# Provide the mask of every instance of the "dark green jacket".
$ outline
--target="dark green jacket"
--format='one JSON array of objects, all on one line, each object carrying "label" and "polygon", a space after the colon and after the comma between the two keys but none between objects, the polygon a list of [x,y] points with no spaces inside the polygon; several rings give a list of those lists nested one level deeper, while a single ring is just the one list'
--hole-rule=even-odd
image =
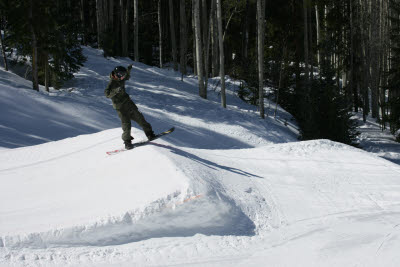
[{"label": "dark green jacket", "polygon": [[111,73],[110,76],[110,81],[108,85],[105,90],[105,93],[106,97],[111,99],[113,104],[114,109],[119,110],[122,108],[125,103],[130,101],[131,100],[128,94],[126,93],[125,88],[125,81],[130,79],[130,70],[129,68],[127,77],[122,81],[115,80],[112,75]]}]

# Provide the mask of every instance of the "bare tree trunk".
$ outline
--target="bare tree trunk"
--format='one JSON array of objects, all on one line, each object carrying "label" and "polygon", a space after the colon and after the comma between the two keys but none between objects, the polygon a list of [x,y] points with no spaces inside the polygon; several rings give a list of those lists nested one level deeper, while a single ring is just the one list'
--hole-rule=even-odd
[{"label": "bare tree trunk", "polygon": [[277,108],[279,101],[279,97],[280,91],[283,87],[283,80],[285,69],[285,64],[287,56],[287,46],[286,41],[285,39],[283,46],[282,57],[280,69],[279,82],[277,94],[276,99],[276,104],[274,114],[274,118],[276,118],[277,112]]},{"label": "bare tree trunk", "polygon": [[4,62],[4,67],[7,72],[8,70],[8,63],[5,51],[5,46],[3,36],[1,33],[2,28],[3,30],[3,25],[4,21],[2,17],[0,19],[0,41],[2,52],[2,54]]},{"label": "bare tree trunk", "polygon": [[187,70],[186,66],[187,62],[187,26],[186,17],[185,0],[180,0],[180,71],[182,75],[186,75],[187,74]]},{"label": "bare tree trunk", "polygon": [[319,14],[318,7],[319,6],[315,5],[315,9],[316,23],[317,43],[317,59],[318,69],[320,69],[320,51],[319,47],[320,41],[320,25]]},{"label": "bare tree trunk", "polygon": [[362,30],[361,28],[362,33],[361,40],[362,44],[363,66],[362,76],[363,74],[363,86],[362,90],[363,102],[363,121],[366,122],[366,118],[369,112],[369,97],[368,93],[369,85],[369,74],[370,62],[369,35],[370,23],[368,19],[368,0],[362,0]]},{"label": "bare tree trunk", "polygon": [[129,56],[129,31],[130,13],[132,6],[132,0],[125,0],[127,1],[126,4],[125,17],[126,31],[127,35],[126,39],[127,43],[127,56]]},{"label": "bare tree trunk", "polygon": [[211,25],[212,37],[212,77],[214,77],[218,76],[219,67],[218,63],[219,59],[218,48],[219,45],[218,32],[217,13],[215,9],[214,12],[212,15]]},{"label": "bare tree trunk", "polygon": [[380,7],[377,3],[377,0],[371,0],[371,32],[370,36],[371,48],[371,107],[371,112],[372,118],[379,118],[379,103],[378,99],[379,93],[378,94],[379,88],[380,69],[379,62],[380,64],[379,57],[381,53],[381,48],[379,44],[380,40],[379,39],[379,29],[380,25],[378,15],[380,11]]},{"label": "bare tree trunk", "polygon": [[45,89],[48,93],[49,91],[49,65],[48,54],[46,51],[44,54],[44,63],[45,67],[44,65],[45,75]]},{"label": "bare tree trunk", "polygon": [[172,0],[169,0],[169,14],[170,30],[170,34],[172,49],[172,55],[173,59],[174,69],[176,71],[178,70],[177,55],[177,49],[175,32],[174,19],[174,13],[173,9],[174,9]]},{"label": "bare tree trunk", "polygon": [[342,88],[345,88],[347,85],[348,80],[346,79],[348,78],[347,74],[347,70],[343,70],[342,73]]},{"label": "bare tree trunk", "polygon": [[[388,5],[388,1],[381,1],[381,28],[380,32],[381,38],[382,57],[381,58],[381,73],[388,73],[388,56],[389,52],[388,46],[390,45],[389,36],[389,18]],[[381,128],[382,130],[386,129],[386,123],[387,119],[386,114],[386,91],[388,80],[388,76],[384,74],[380,82],[380,90],[379,94],[380,102],[380,114],[382,118],[381,123]]]},{"label": "bare tree trunk", "polygon": [[309,45],[309,52],[310,70],[310,77],[312,81],[313,79],[314,70],[313,51],[313,40],[312,21],[312,13],[311,8],[307,8],[308,16],[309,20],[310,20],[308,24]]},{"label": "bare tree trunk", "polygon": [[257,33],[258,39],[258,65],[259,87],[259,104],[260,114],[261,118],[265,119],[264,108],[264,54],[264,28],[265,6],[265,0],[257,0],[257,5],[258,35]]},{"label": "bare tree trunk", "polygon": [[163,43],[162,36],[162,24],[161,11],[162,13],[161,6],[162,0],[158,0],[158,18],[159,36],[159,62],[160,68],[163,68],[162,53],[162,47]]},{"label": "bare tree trunk", "polygon": [[309,52],[308,43],[308,21],[307,0],[303,0],[303,7],[304,25],[304,52],[305,70],[305,77],[308,82],[309,76],[309,71],[308,50]]},{"label": "bare tree trunk", "polygon": [[86,27],[85,12],[85,0],[81,0],[80,16],[81,18],[82,27],[83,31],[82,42],[83,45],[86,45],[86,31],[87,33]]},{"label": "bare tree trunk", "polygon": [[97,32],[97,39],[99,49],[104,47],[104,35],[106,34],[107,30],[113,29],[113,9],[114,5],[112,0],[96,0],[96,10]]},{"label": "bare tree trunk", "polygon": [[223,108],[226,108],[226,99],[225,84],[225,80],[224,59],[224,49],[223,40],[222,19],[221,0],[216,0],[217,8],[217,15],[218,35],[219,46],[220,64],[220,69],[221,89],[221,104]]},{"label": "bare tree trunk", "polygon": [[114,1],[116,0],[109,0],[108,3],[108,10],[105,11],[105,13],[107,17],[107,21],[109,29],[113,29],[114,27]]},{"label": "bare tree trunk", "polygon": [[196,46],[195,29],[195,0],[192,0],[192,23],[193,41],[193,65],[194,75],[197,75],[197,63],[196,50]]},{"label": "bare tree trunk", "polygon": [[350,48],[350,65],[351,69],[350,84],[350,89],[349,93],[353,95],[353,98],[354,112],[358,112],[358,93],[357,86],[355,86],[354,82],[355,78],[354,65],[354,27],[353,6],[353,0],[349,0],[350,6],[350,43],[351,41]]},{"label": "bare tree trunk", "polygon": [[103,32],[103,26],[104,22],[103,21],[104,17],[103,10],[103,0],[96,0],[96,7],[97,25],[97,37],[98,47],[101,48],[103,47],[103,42],[102,38]]},{"label": "bare tree trunk", "polygon": [[249,17],[249,9],[250,11],[249,4],[249,0],[246,0],[246,5],[244,18],[243,29],[243,35],[242,54],[242,59],[246,61],[247,61],[248,57],[248,52],[249,34],[249,21],[248,23]]},{"label": "bare tree trunk", "polygon": [[237,9],[238,5],[238,1],[237,1],[235,6],[226,23],[223,36],[223,39],[225,39],[225,35],[227,31],[231,21],[234,15],[234,14],[238,12]]},{"label": "bare tree trunk", "polygon": [[101,48],[101,30],[100,23],[101,17],[100,10],[101,0],[96,0],[96,14],[97,30],[97,40],[98,48]]},{"label": "bare tree trunk", "polygon": [[92,33],[96,32],[97,26],[96,22],[97,20],[97,13],[96,2],[94,2],[94,9],[93,6],[90,6],[88,12],[88,27],[90,32]]},{"label": "bare tree trunk", "polygon": [[199,90],[199,94],[202,98],[206,99],[207,97],[207,91],[205,90],[204,83],[203,73],[204,69],[203,61],[202,48],[202,38],[200,28],[201,24],[200,19],[200,0],[193,0],[194,2],[194,10],[195,30],[196,48],[197,70],[198,74]]},{"label": "bare tree trunk", "polygon": [[138,42],[139,30],[138,11],[138,0],[134,0],[134,60],[137,62],[139,62],[139,51]]},{"label": "bare tree trunk", "polygon": [[127,24],[128,17],[127,12],[130,0],[120,0],[121,16],[121,32],[122,56],[128,56],[128,22]]},{"label": "bare tree trunk", "polygon": [[202,43],[204,47],[202,47],[202,52],[204,59],[204,65],[205,85],[205,90],[207,90],[207,83],[208,77],[206,71],[206,67],[208,63],[208,58],[206,58],[207,41],[209,28],[208,25],[208,20],[207,22],[208,16],[207,17],[208,12],[207,5],[207,0],[202,0],[201,5],[202,10],[201,11],[201,22],[202,26],[201,28],[202,38]]},{"label": "bare tree trunk", "polygon": [[202,52],[204,59],[204,81],[205,91],[207,91],[209,73],[208,75],[209,66],[208,68],[209,63],[209,59],[208,44],[209,43],[208,39],[210,28],[209,30],[208,21],[208,15],[207,17],[208,11],[207,4],[207,0],[202,0],[202,6],[201,4],[202,10],[202,17],[201,15],[202,21],[202,27],[203,45]]},{"label": "bare tree trunk", "polygon": [[[381,88],[382,88],[380,92],[380,105],[381,109],[380,111],[382,118],[382,123],[381,121],[382,129],[386,129],[386,115],[385,117],[386,111],[385,113],[386,105],[386,90],[383,88],[386,88],[387,84],[387,79],[385,76],[384,79],[381,79]],[[387,51],[385,48],[383,52],[382,64],[381,68],[384,73],[388,71],[387,68]]]},{"label": "bare tree trunk", "polygon": [[108,11],[108,6],[109,2],[106,0],[102,0],[102,4],[101,9],[102,7],[101,13],[103,17],[102,24],[102,29],[105,34],[107,31],[108,24],[109,20]]},{"label": "bare tree trunk", "polygon": [[39,91],[38,74],[38,55],[37,38],[33,24],[33,0],[30,0],[29,18],[30,22],[30,28],[32,36],[32,76],[33,88],[34,90]]},{"label": "bare tree trunk", "polygon": [[[211,33],[211,29],[208,29],[207,32],[208,35],[207,36],[205,46],[205,89],[206,91],[208,86],[209,68],[209,59],[210,47]],[[209,23],[211,26],[212,14],[214,13],[216,5],[215,0],[211,0],[211,7],[209,19],[210,23]]]},{"label": "bare tree trunk", "polygon": [[[340,68],[339,70],[340,66],[340,55],[339,53],[335,53],[334,55],[336,66],[335,64],[336,72],[336,78],[337,88],[340,88]],[[335,39],[337,39],[337,35],[336,34]],[[335,45],[337,51],[337,45]]]}]

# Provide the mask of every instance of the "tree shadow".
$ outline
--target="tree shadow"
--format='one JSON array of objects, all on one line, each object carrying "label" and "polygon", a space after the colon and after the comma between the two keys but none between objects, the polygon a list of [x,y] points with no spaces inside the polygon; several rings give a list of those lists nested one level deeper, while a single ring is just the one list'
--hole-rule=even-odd
[{"label": "tree shadow", "polygon": [[[89,134],[121,126],[116,112],[112,109],[111,100],[104,97],[104,90],[108,82],[108,75],[114,64],[124,65],[132,62],[128,60],[116,58],[107,60],[99,56],[100,51],[87,48],[83,48],[89,59],[79,73],[75,73],[75,78],[67,82],[64,87],[69,90],[52,91],[51,94],[29,90],[11,90],[7,92],[0,93],[1,99],[0,104],[2,112],[0,116],[0,147],[11,148],[41,144],[50,141],[55,141],[84,134]],[[132,78],[127,83],[127,90],[134,102],[138,105],[140,110],[156,132],[163,130],[167,127],[175,126],[181,128],[181,134],[173,136],[174,145],[181,147],[186,147],[208,149],[228,149],[251,148],[255,145],[243,140],[238,135],[236,128],[229,128],[224,132],[221,127],[234,125],[239,128],[244,128],[258,139],[274,143],[293,141],[285,132],[284,126],[270,124],[261,122],[258,116],[241,109],[241,105],[236,103],[228,110],[222,109],[217,101],[201,99],[198,95],[198,89],[194,79],[185,78],[181,83],[178,73],[150,67],[140,63],[134,63]],[[11,87],[18,87],[19,82],[12,82],[14,76],[10,74],[1,77],[0,82]],[[232,101],[238,101],[235,97],[231,97]],[[17,98],[18,105],[14,104]],[[21,88],[26,88],[24,83]],[[196,123],[192,119],[201,122]]]},{"label": "tree shadow", "polygon": [[200,164],[211,169],[215,170],[220,169],[225,170],[232,173],[248,177],[259,178],[264,178],[255,174],[244,171],[237,168],[221,165],[216,163],[199,157],[193,154],[175,147],[167,145],[150,142],[152,145],[163,148],[168,149],[173,153],[180,156],[187,158]]}]

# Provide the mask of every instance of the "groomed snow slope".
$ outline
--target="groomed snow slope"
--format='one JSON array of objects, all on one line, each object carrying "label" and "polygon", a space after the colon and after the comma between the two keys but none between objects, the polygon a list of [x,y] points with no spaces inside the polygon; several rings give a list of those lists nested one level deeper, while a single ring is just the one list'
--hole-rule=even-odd
[{"label": "groomed snow slope", "polygon": [[[295,142],[296,136],[288,129],[272,119],[260,120],[252,109],[236,100],[232,91],[228,97],[233,105],[224,110],[219,107],[217,95],[210,91],[210,100],[202,100],[197,95],[195,79],[187,79],[182,85],[178,74],[136,63],[133,70],[134,79],[127,84],[132,87],[132,95],[145,115],[158,131],[173,125],[177,127],[174,133],[145,146],[109,157],[105,152],[121,147],[120,129],[111,127],[113,115],[109,114],[110,124],[104,123],[102,131],[73,137],[79,130],[73,132],[70,138],[38,145],[0,151],[0,266],[198,266],[400,266],[400,169],[397,165],[361,150],[326,140]],[[127,60],[107,60],[98,55],[98,50],[84,48],[89,60],[76,79],[73,92],[54,92],[51,97],[43,93],[38,97],[44,105],[49,105],[52,96],[59,104],[56,109],[61,121],[69,120],[67,106],[74,105],[79,110],[90,109],[92,101],[96,108],[83,116],[86,121],[99,119],[110,107],[110,102],[102,97],[103,90],[89,86],[97,83],[104,88],[106,74],[113,64],[128,64]],[[6,82],[8,92],[28,101],[31,91],[22,93]],[[25,120],[15,116],[6,126],[14,129]],[[132,129],[137,141],[144,139],[143,133],[137,128]],[[11,134],[4,134],[5,143],[10,144]],[[51,116],[44,114],[42,120],[46,123]],[[52,127],[43,127],[43,134]],[[63,126],[54,132],[67,130]]]}]

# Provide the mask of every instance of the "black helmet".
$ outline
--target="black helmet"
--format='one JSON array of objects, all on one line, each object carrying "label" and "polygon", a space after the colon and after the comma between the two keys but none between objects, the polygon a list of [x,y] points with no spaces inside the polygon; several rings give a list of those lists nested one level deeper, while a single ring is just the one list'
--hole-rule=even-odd
[{"label": "black helmet", "polygon": [[125,67],[121,66],[117,66],[117,68],[116,66],[113,72],[114,76],[120,80],[122,80],[126,77],[127,73],[127,69]]}]

